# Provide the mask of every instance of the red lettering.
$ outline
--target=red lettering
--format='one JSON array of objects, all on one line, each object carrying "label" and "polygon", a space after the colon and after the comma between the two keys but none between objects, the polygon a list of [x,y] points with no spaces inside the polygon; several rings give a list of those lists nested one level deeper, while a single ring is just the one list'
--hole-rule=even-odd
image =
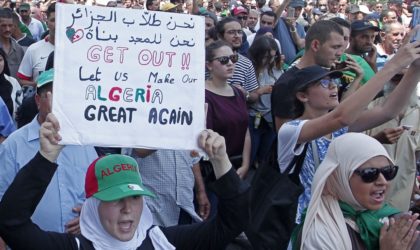
[{"label": "red lettering", "polygon": [[120,95],[116,94],[114,94],[115,91],[116,93],[116,91],[120,93],[122,93],[122,89],[118,87],[112,87],[109,93],[109,99],[113,101],[119,101],[120,99]]}]

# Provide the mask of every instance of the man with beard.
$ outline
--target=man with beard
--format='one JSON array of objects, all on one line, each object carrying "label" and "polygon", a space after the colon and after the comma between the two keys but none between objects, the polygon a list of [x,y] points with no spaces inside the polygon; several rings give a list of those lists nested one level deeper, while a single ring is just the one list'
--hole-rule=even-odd
[{"label": "man with beard", "polygon": [[377,53],[374,44],[376,33],[380,31],[379,27],[373,26],[369,21],[355,21],[351,23],[350,43],[349,47],[346,51],[346,53],[359,56],[363,58],[370,66],[373,71],[377,71],[376,61]]},{"label": "man with beard", "polygon": [[376,64],[378,70],[382,69],[384,65],[396,52],[400,47],[405,34],[404,30],[404,26],[398,22],[388,23],[384,25],[382,30],[380,33],[382,40],[382,42],[376,45],[377,53],[377,57]]}]

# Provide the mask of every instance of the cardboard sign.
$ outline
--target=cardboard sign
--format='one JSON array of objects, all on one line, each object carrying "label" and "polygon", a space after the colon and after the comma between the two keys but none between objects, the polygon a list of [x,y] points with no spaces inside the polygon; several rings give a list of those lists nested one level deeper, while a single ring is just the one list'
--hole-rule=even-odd
[{"label": "cardboard sign", "polygon": [[205,128],[204,99],[205,52],[204,47],[204,17],[171,13],[65,4],[56,4],[55,74],[53,88],[53,111],[60,123],[63,144],[89,145],[119,147],[136,147],[178,149],[191,149],[196,148],[197,135]]}]

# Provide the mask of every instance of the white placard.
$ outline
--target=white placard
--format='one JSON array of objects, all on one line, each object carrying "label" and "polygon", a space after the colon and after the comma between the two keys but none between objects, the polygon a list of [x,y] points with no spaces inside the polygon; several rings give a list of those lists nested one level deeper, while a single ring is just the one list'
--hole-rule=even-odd
[{"label": "white placard", "polygon": [[53,111],[60,123],[63,144],[89,145],[120,147],[137,147],[179,149],[196,149],[196,137],[205,127],[204,104],[204,71],[205,67],[204,44],[204,18],[199,16],[171,13],[65,4],[56,4],[55,74],[53,88]]}]

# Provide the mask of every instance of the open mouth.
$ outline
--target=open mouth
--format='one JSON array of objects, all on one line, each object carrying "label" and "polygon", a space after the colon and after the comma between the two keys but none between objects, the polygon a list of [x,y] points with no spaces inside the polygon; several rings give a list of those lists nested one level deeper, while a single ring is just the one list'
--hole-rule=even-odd
[{"label": "open mouth", "polygon": [[383,202],[384,200],[385,190],[379,190],[377,191],[376,191],[372,193],[371,194],[372,199],[379,203]]},{"label": "open mouth", "polygon": [[122,221],[118,223],[119,227],[120,227],[121,231],[126,232],[130,232],[132,227],[133,223],[132,221]]}]

